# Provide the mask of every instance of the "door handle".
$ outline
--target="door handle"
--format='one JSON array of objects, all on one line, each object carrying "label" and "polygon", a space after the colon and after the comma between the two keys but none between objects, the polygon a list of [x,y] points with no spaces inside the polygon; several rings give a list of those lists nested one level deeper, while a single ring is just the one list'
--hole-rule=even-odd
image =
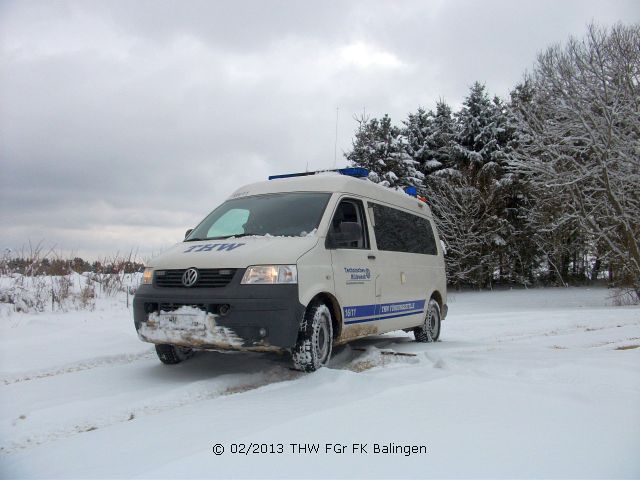
[{"label": "door handle", "polygon": [[367,259],[368,258],[370,260],[375,260],[376,258],[376,256],[374,255],[368,255]]}]

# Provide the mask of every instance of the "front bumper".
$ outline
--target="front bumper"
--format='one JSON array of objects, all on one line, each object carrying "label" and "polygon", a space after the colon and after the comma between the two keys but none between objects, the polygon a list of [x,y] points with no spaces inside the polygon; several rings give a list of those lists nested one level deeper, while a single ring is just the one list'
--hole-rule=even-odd
[{"label": "front bumper", "polygon": [[[228,286],[220,288],[161,288],[154,285],[140,285],[133,300],[134,322],[140,339],[152,343],[170,343],[187,347],[206,349],[266,350],[287,349],[296,344],[299,327],[305,308],[299,301],[297,285],[239,285],[243,273],[240,269]],[[202,331],[202,324],[196,328],[171,331],[171,325],[159,321],[158,311],[169,311],[178,306],[195,307],[203,312],[205,331]]]}]

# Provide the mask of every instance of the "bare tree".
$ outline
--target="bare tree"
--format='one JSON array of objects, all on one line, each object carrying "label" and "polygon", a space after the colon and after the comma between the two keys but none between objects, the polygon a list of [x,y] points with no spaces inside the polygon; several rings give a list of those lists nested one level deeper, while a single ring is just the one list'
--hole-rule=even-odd
[{"label": "bare tree", "polygon": [[617,272],[619,282],[633,287],[640,298],[640,117],[640,25],[617,25],[609,29],[590,24],[584,39],[571,38],[565,46],[556,45],[540,54],[533,72],[526,79],[533,92],[528,100],[517,105],[519,125],[525,140],[516,153],[512,166],[525,177],[536,192],[538,210],[534,215],[546,217],[547,225],[579,231],[587,235],[599,269],[599,262],[608,261]]}]

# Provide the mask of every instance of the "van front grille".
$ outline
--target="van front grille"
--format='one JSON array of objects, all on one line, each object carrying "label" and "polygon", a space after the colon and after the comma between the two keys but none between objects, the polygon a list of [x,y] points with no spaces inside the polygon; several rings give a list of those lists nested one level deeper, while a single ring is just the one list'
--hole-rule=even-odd
[{"label": "van front grille", "polygon": [[[219,288],[227,286],[231,281],[236,272],[236,269],[198,269],[198,280],[194,285],[188,288]],[[186,269],[171,269],[167,270],[157,270],[155,273],[155,286],[162,288],[187,288],[183,285],[182,280],[183,275]]]},{"label": "van front grille", "polygon": [[183,307],[190,307],[198,309],[202,311],[207,311],[207,306],[204,304],[193,304],[171,303],[159,303],[157,309],[163,312],[171,312],[179,309]]}]

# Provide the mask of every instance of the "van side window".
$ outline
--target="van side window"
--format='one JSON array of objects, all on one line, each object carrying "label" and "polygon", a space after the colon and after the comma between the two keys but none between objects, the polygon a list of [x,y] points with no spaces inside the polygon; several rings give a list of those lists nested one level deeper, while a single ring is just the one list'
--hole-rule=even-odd
[{"label": "van side window", "polygon": [[422,217],[403,211],[373,203],[369,203],[373,207],[374,219],[374,232],[377,244],[378,250],[437,255],[437,249],[432,227],[430,221]]},{"label": "van side window", "polygon": [[332,232],[339,233],[343,222],[348,222],[357,223],[362,233],[360,241],[352,242],[348,245],[340,245],[340,248],[365,249],[369,249],[369,242],[366,222],[363,204],[360,200],[346,199],[340,202],[333,217],[330,228]]}]

